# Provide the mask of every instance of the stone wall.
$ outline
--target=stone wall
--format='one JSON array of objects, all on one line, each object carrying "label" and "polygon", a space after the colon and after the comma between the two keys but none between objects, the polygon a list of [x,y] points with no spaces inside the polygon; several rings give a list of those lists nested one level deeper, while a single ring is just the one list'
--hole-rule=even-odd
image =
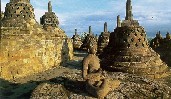
[{"label": "stone wall", "polygon": [[1,16],[0,20],[2,20],[4,16],[4,12],[1,11]]},{"label": "stone wall", "polygon": [[32,75],[35,73],[42,72],[48,69],[59,66],[60,65],[70,59],[72,59],[73,51],[72,44],[72,40],[65,38],[58,37],[54,37],[50,39],[49,34],[48,32],[47,34],[42,30],[40,29],[24,30],[17,28],[10,28],[4,27],[6,28],[1,27],[2,31],[2,38],[0,42],[0,77],[7,80],[11,80],[15,78],[18,78],[30,75]]},{"label": "stone wall", "polygon": [[1,36],[0,43],[0,78],[6,79],[7,80],[11,80],[15,78],[25,77],[26,76],[30,75],[34,75],[35,73],[42,72],[46,70],[51,69],[58,66],[63,64],[64,63],[68,60],[72,59],[73,49],[71,45],[72,45],[72,40],[68,39],[65,33],[61,28],[57,27],[54,28],[49,31],[45,31],[41,25],[35,20],[34,7],[30,4],[30,0],[10,0],[10,2],[6,4],[3,21],[2,19],[1,22],[1,33],[0,38]]},{"label": "stone wall", "polygon": [[15,3],[19,2],[23,2],[30,3],[30,0],[10,0],[10,2],[17,2]]}]

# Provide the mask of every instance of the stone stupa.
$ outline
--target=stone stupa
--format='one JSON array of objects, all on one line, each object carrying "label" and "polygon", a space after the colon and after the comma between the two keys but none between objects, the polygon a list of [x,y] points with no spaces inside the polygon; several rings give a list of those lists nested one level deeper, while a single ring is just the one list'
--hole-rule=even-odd
[{"label": "stone stupa", "polygon": [[108,45],[109,41],[110,33],[107,29],[107,22],[105,22],[104,25],[104,32],[103,32],[99,35],[98,42],[98,53],[97,51],[98,54],[102,53],[104,48]]},{"label": "stone stupa", "polygon": [[40,22],[43,27],[44,31],[45,29],[47,33],[48,31],[49,33],[48,32],[49,36],[54,38],[59,37],[66,38],[67,37],[64,30],[62,30],[59,26],[59,22],[58,18],[55,13],[55,12],[52,11],[52,5],[50,0],[48,3],[48,12],[44,12],[46,13],[40,18]]},{"label": "stone stupa", "polygon": [[151,40],[150,45],[151,48],[152,46],[153,50],[154,50],[158,53],[160,54],[162,60],[170,67],[171,67],[171,34],[168,32],[167,32],[165,37],[162,37],[159,31],[158,33],[157,33],[155,38]]},{"label": "stone stupa", "polygon": [[[10,2],[6,4],[3,20],[2,18],[1,23],[0,44],[0,78],[7,80],[16,81],[14,80],[19,79],[24,77],[28,78],[28,75],[32,75],[38,73],[43,72],[46,70],[48,70],[58,66],[64,63],[72,58],[73,54],[72,40],[68,38],[63,30],[57,26],[59,24],[57,24],[49,31],[44,28],[37,22],[35,18],[34,9],[30,2],[30,0],[10,0]],[[54,21],[50,20],[50,23]]]},{"label": "stone stupa", "polygon": [[75,29],[75,33],[72,38],[73,40],[73,48],[76,49],[80,49],[80,48],[82,44],[81,38],[79,34],[77,33],[77,29]]},{"label": "stone stupa", "polygon": [[19,27],[23,29],[27,28],[31,26],[38,26],[38,24],[35,19],[34,9],[32,5],[30,4],[30,0],[10,0],[10,2],[6,4],[4,15],[4,18],[2,20],[2,27]]},{"label": "stone stupa", "polygon": [[102,67],[107,70],[112,71],[126,72],[127,73],[136,74],[153,78],[160,78],[168,76],[169,74],[168,75],[169,70],[167,65],[160,59],[160,55],[150,48],[147,40],[147,36],[145,31],[143,27],[139,25],[138,20],[134,20],[133,17],[132,11],[131,0],[127,0],[126,7],[126,14],[125,21],[124,19],[121,23],[119,15],[117,18],[117,27],[115,28],[113,33],[111,33],[109,43],[107,47],[103,53],[101,54],[102,58]]},{"label": "stone stupa", "polygon": [[97,40],[92,31],[92,27],[90,25],[89,27],[89,31],[85,37],[82,43],[84,44],[81,45],[81,49],[86,50],[88,50],[88,44],[91,40],[92,41],[97,43]]}]

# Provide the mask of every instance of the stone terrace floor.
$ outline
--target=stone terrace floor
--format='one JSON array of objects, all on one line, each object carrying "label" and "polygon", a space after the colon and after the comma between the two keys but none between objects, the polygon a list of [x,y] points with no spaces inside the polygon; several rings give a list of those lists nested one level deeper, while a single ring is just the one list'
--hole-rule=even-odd
[{"label": "stone terrace floor", "polygon": [[[0,79],[0,99],[29,99],[31,95],[31,94],[36,87],[42,84],[49,83],[65,85],[66,89],[70,92],[70,96],[69,99],[93,99],[93,97],[89,96],[84,90],[84,82],[82,78],[82,62],[83,58],[88,54],[85,52],[80,52],[76,51],[78,52],[74,52],[74,59],[66,63],[65,66],[62,66],[51,69],[44,72],[28,76],[24,78],[15,79],[14,81],[8,82],[10,81],[5,81],[2,79]],[[133,75],[122,73],[114,73],[110,75],[113,76],[111,77],[117,78],[123,81],[123,82],[118,89],[110,93],[107,97],[107,99],[111,99],[111,97],[115,98],[116,99],[129,99],[127,98],[133,99],[131,98],[133,95],[137,95],[135,97],[143,96],[141,97],[144,99],[148,98],[152,95],[159,97],[157,94],[151,92],[151,90],[156,89],[158,93],[162,93],[163,89],[170,91],[171,91],[171,89],[164,85],[163,84],[162,82],[158,84],[157,82]],[[166,83],[170,86],[171,79],[169,77],[168,79],[168,83]],[[165,93],[163,94],[167,96],[171,95],[170,93]],[[149,95],[149,96],[144,95],[146,94]],[[11,83],[14,82],[16,83]],[[51,85],[54,86],[56,85]],[[157,87],[160,86],[162,87]]]}]

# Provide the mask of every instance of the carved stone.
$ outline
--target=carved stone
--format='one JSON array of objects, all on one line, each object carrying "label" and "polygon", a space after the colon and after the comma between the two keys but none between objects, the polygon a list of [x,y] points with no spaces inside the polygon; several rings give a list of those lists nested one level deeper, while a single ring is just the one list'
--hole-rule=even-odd
[{"label": "carved stone", "polygon": [[106,77],[105,76],[102,72],[100,68],[100,63],[99,58],[95,55],[97,50],[97,48],[96,44],[90,43],[89,46],[89,55],[83,59],[83,77],[86,81],[86,89],[88,92],[89,93],[95,97],[100,98],[98,99],[103,99],[108,93],[110,91],[113,89],[117,88],[119,86],[120,82],[121,81],[116,80],[112,80]]},{"label": "carved stone", "polygon": [[121,27],[121,23],[120,16],[119,14],[117,17],[117,27]]},{"label": "carved stone", "polygon": [[49,1],[48,4],[48,12],[52,12],[52,8],[51,1]]},{"label": "carved stone", "polygon": [[138,20],[133,20],[132,8],[131,1],[132,0],[127,0],[126,5],[126,14],[125,21],[124,19],[121,24],[122,28],[124,26],[139,26]]},{"label": "carved stone", "polygon": [[127,0],[126,5],[126,15],[125,20],[133,20],[132,8],[131,1],[132,0]]}]

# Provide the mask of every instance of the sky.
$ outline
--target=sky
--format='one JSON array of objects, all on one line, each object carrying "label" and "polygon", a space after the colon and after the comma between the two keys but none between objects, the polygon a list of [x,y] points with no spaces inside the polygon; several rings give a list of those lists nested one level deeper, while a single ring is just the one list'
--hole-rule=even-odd
[{"label": "sky", "polygon": [[[108,31],[113,32],[113,31],[116,27],[116,21],[117,15],[121,15],[120,16],[123,21],[125,17],[125,12],[126,0],[51,0],[52,4],[52,8],[53,12],[55,12],[59,19],[60,25],[60,26],[66,33],[70,38],[74,33],[74,29],[76,28],[78,29],[78,33],[80,34],[84,32],[88,32],[88,27],[92,25],[92,30],[94,34],[99,34],[104,31],[103,30],[104,24],[106,21],[108,24]],[[171,0],[132,0],[133,12],[134,19],[139,21],[140,25],[144,27],[147,33],[148,37],[154,37],[157,31],[161,31],[161,32],[164,38],[167,31],[171,33]],[[40,17],[44,15],[45,11],[46,13],[48,9],[48,1],[50,0],[30,0],[32,5],[33,5],[36,18],[37,21],[40,22]],[[6,4],[11,0],[1,0],[1,7],[2,11],[4,11]]]}]

